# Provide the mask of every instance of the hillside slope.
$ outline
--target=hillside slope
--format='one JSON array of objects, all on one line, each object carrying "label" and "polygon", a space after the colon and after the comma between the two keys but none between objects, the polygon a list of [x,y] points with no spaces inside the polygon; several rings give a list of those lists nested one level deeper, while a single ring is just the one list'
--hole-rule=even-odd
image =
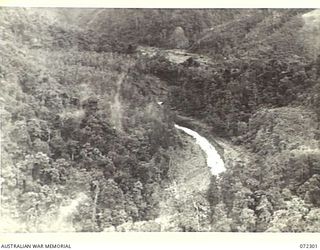
[{"label": "hillside slope", "polygon": [[[137,59],[113,53],[100,53],[84,50],[78,47],[72,34],[78,34],[79,30],[62,25],[54,19],[46,18],[47,12],[22,9],[5,9],[1,10],[2,35],[6,38],[1,40],[1,99],[3,116],[2,137],[5,142],[2,155],[2,195],[3,215],[10,216],[18,228],[3,225],[2,230],[27,231],[47,231],[64,230],[51,227],[51,222],[59,217],[59,207],[64,207],[76,200],[80,192],[86,199],[81,201],[81,210],[77,209],[71,224],[71,230],[84,231],[100,231],[109,225],[117,225],[126,220],[137,220],[157,217],[158,201],[149,198],[161,185],[161,181],[166,178],[168,157],[166,150],[175,145],[176,138],[170,114],[165,113],[157,106],[154,92],[161,93],[161,81],[150,75],[138,75],[135,70]],[[64,37],[60,34],[70,34],[70,37]],[[152,81],[153,87],[148,88]]]},{"label": "hillside slope", "polygon": [[[55,9],[0,8],[0,14],[0,84],[2,161],[1,166],[1,230],[8,232],[99,231],[154,231],[319,232],[320,151],[319,147],[320,95],[320,66],[317,29],[318,12],[309,10],[209,10]],[[228,169],[218,177],[210,175],[203,153],[191,138],[174,129],[175,123],[188,127],[200,133],[216,146]]]}]

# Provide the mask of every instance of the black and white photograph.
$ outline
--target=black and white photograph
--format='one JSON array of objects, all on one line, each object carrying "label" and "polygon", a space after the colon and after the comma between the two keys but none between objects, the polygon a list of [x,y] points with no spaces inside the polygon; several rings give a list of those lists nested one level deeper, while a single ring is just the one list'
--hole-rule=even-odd
[{"label": "black and white photograph", "polygon": [[0,7],[0,157],[1,163],[0,184],[0,233],[53,233],[166,232],[211,232],[320,233],[320,9],[270,8],[72,8]]}]

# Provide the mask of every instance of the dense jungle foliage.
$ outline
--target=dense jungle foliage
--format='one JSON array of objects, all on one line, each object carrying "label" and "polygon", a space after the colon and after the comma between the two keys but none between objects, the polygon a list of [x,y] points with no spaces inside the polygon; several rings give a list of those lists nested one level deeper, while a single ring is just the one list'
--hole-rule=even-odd
[{"label": "dense jungle foliage", "polygon": [[[320,21],[318,11],[286,9],[252,9],[248,10],[218,9],[195,10],[139,9],[44,9],[0,8],[0,37],[1,169],[1,230],[25,232],[69,231],[216,231],[251,232],[320,232],[320,151],[319,147],[320,95],[320,48],[315,41],[320,39],[319,25],[310,24],[308,16]],[[188,139],[174,128],[174,124],[182,120],[188,126],[214,140],[226,142],[225,147],[235,149],[240,155],[224,155],[227,169],[220,177],[207,177],[208,185],[199,191],[192,171],[208,172],[204,165],[203,156]],[[179,51],[190,58],[181,64],[170,60]],[[141,46],[155,50],[155,54],[151,56],[139,52]],[[183,187],[191,191],[183,194]]]}]

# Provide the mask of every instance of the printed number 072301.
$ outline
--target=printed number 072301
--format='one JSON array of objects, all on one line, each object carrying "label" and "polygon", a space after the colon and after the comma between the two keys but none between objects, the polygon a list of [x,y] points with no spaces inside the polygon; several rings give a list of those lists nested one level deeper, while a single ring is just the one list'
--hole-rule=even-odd
[{"label": "printed number 072301", "polygon": [[300,244],[300,248],[305,249],[314,249],[318,247],[317,244]]}]

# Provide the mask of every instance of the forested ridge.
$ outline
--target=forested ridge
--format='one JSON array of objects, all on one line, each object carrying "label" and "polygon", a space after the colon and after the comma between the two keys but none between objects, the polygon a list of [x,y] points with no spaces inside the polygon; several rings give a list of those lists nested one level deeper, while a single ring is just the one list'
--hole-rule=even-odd
[{"label": "forested ridge", "polygon": [[[203,231],[262,232],[320,232],[320,153],[319,148],[320,92],[320,54],[318,45],[320,16],[317,11],[288,9],[270,10],[236,10],[210,9],[204,10],[126,9],[44,9],[0,8],[0,22],[1,146],[1,174],[2,178],[1,199],[1,230],[25,232],[72,231]],[[195,129],[220,146],[227,170],[218,177],[210,176],[201,152],[188,136],[179,133],[174,127],[175,122]],[[169,58],[187,58],[182,64]],[[151,53],[142,53],[142,48]]]}]

